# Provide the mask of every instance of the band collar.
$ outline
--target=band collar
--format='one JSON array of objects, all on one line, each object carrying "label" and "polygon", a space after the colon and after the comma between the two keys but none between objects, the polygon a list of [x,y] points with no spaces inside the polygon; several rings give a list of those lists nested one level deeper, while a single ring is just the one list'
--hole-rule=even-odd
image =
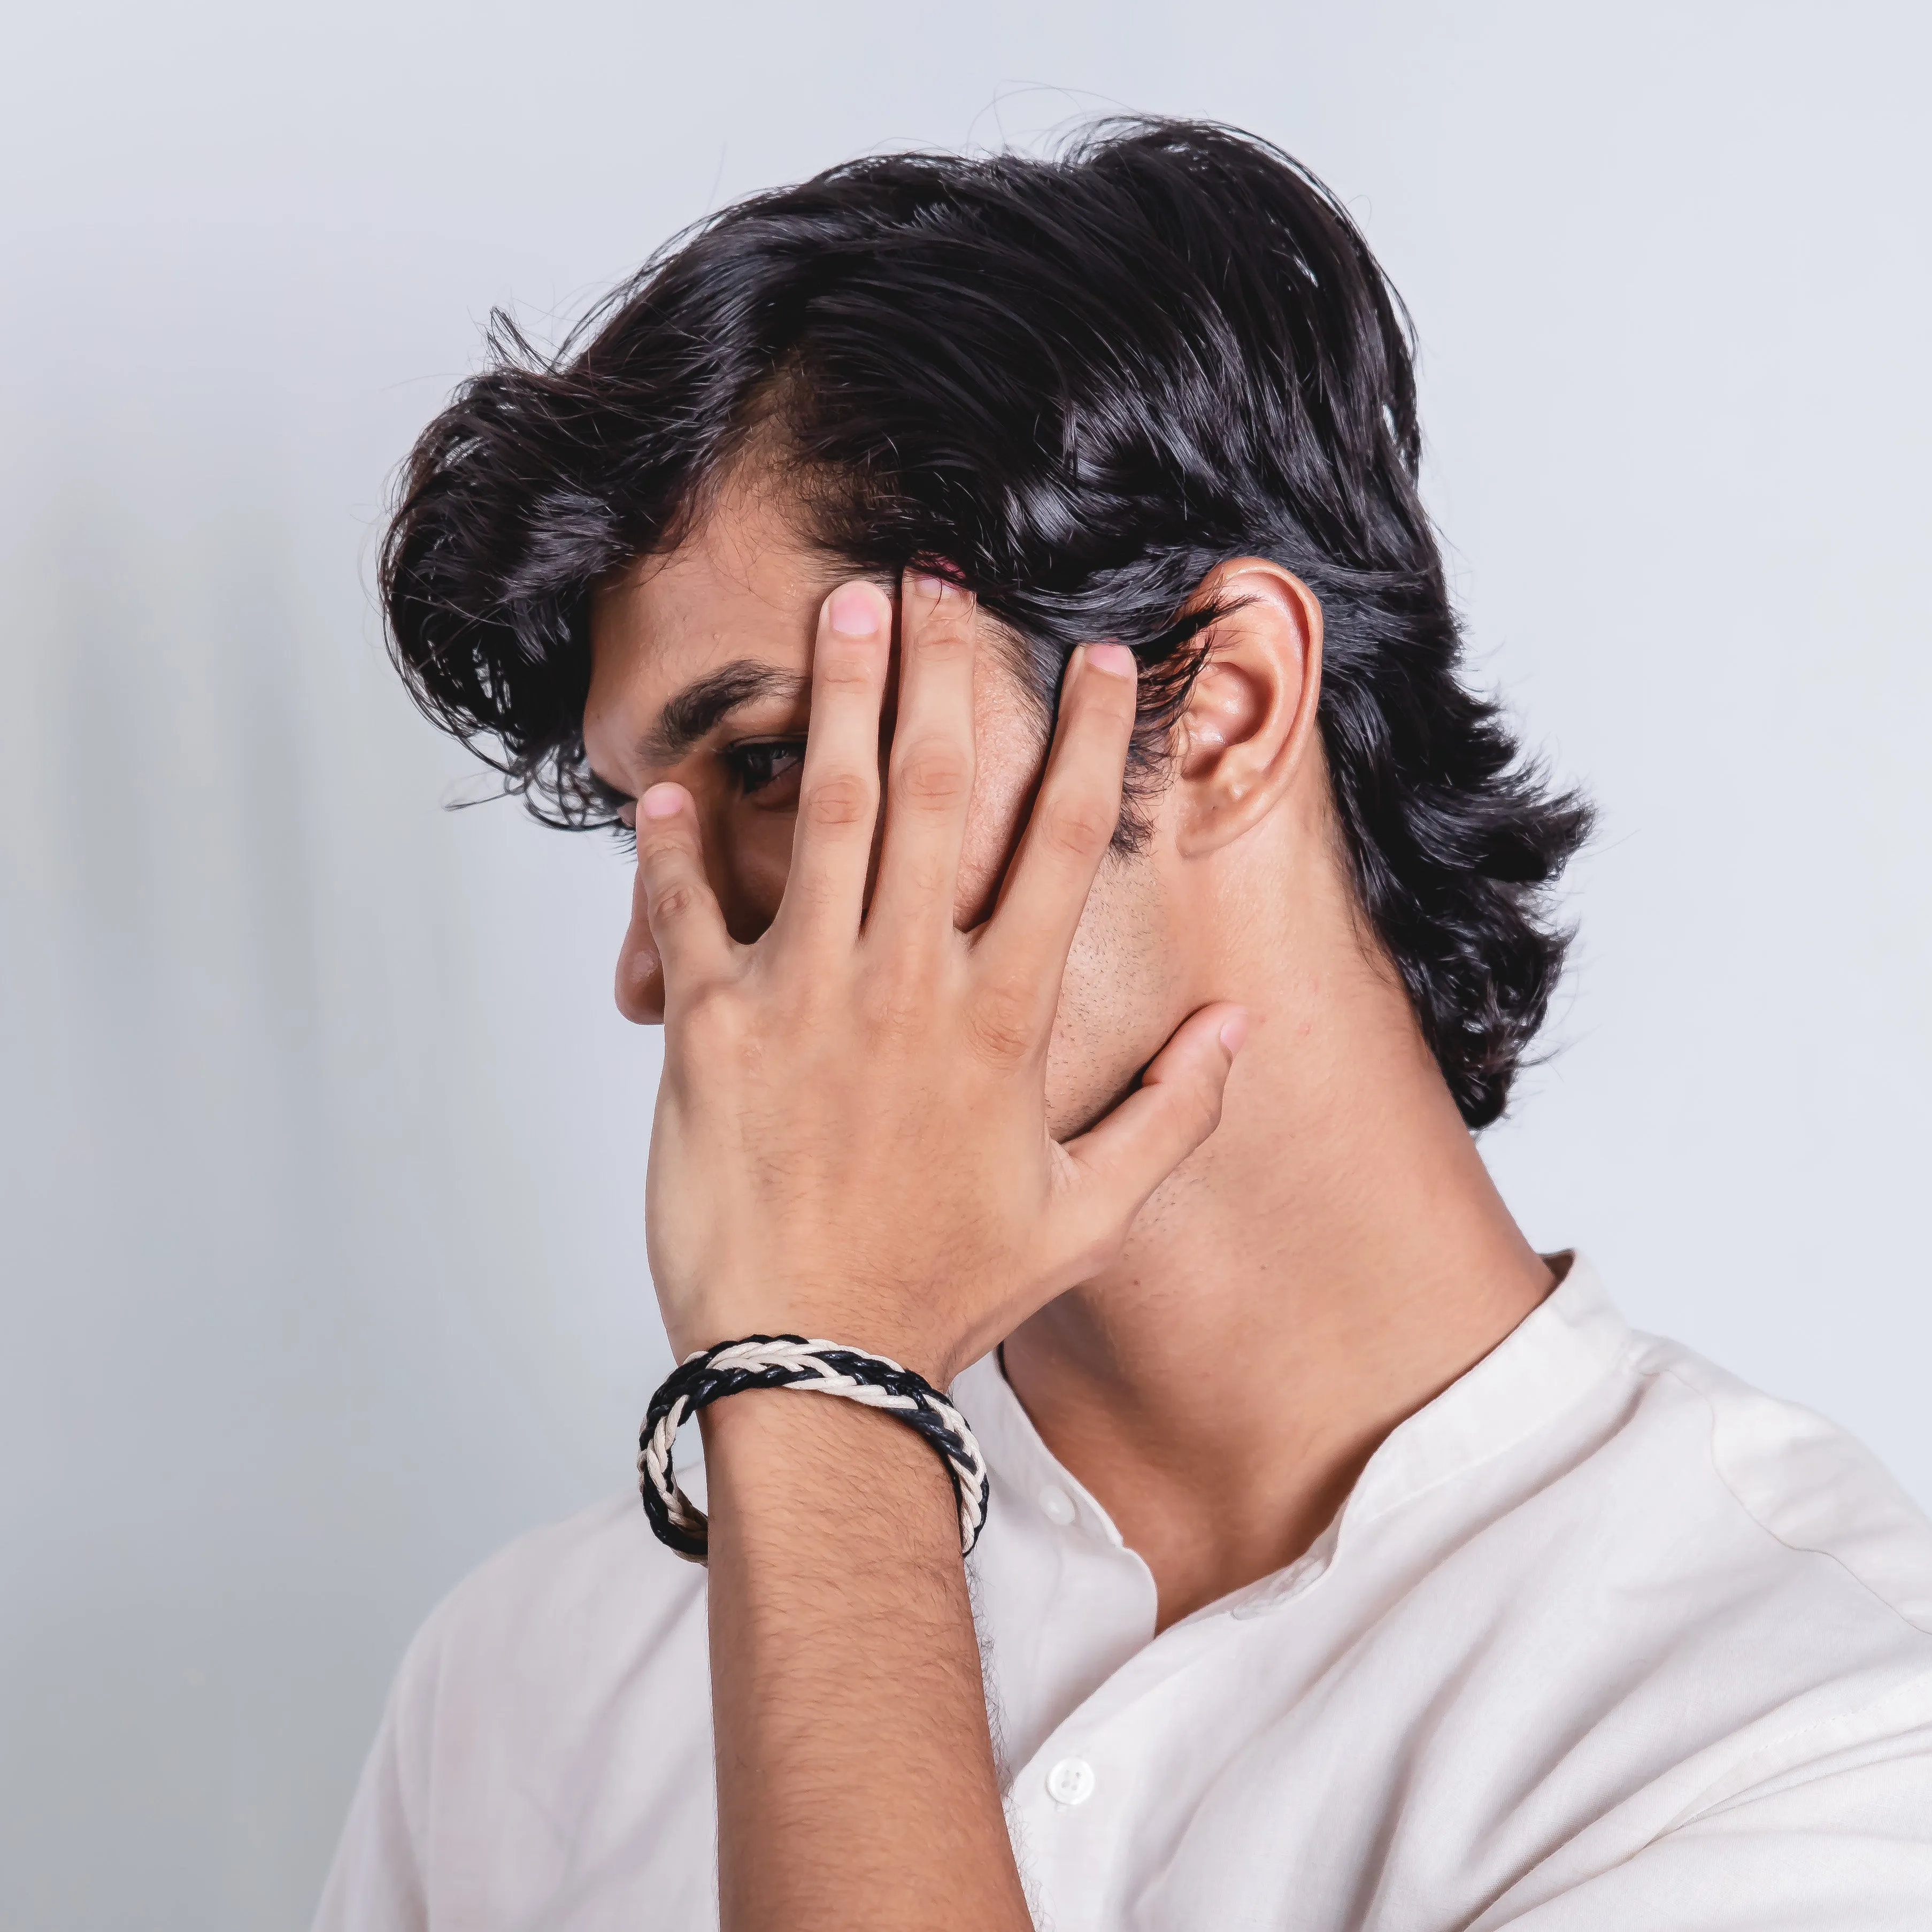
[{"label": "band collar", "polygon": [[[1438,1396],[1396,1426],[1372,1454],[1330,1530],[1317,1544],[1324,1558],[1341,1538],[1507,1449],[1562,1414],[1630,1351],[1634,1338],[1586,1258],[1573,1252],[1546,1257],[1554,1268],[1568,1264],[1558,1286],[1492,1351]],[[969,1420],[996,1480],[1028,1496],[1046,1481],[1065,1490],[1116,1546],[1123,1541],[1107,1513],[1046,1448],[1003,1374],[995,1351],[963,1370],[952,1392]]]},{"label": "band collar", "polygon": [[1372,1456],[1341,1512],[1342,1532],[1370,1521],[1510,1448],[1571,1408],[1632,1348],[1633,1333],[1610,1300],[1593,1267],[1574,1252],[1545,1257],[1552,1267],[1568,1266],[1557,1287],[1491,1352],[1438,1395],[1395,1428]]}]

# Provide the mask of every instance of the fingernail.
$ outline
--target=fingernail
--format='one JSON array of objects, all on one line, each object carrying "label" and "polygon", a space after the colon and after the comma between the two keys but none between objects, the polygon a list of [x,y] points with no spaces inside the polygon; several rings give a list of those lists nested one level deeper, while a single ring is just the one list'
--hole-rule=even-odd
[{"label": "fingernail", "polygon": [[1249,1017],[1244,1009],[1238,1011],[1222,1023],[1219,1035],[1221,1042],[1231,1057],[1238,1054],[1244,1043],[1249,1033]]},{"label": "fingernail", "polygon": [[842,635],[855,638],[871,637],[880,628],[880,608],[884,600],[880,593],[868,584],[854,583],[841,586],[830,595],[826,610],[830,628]]},{"label": "fingernail", "polygon": [[684,795],[682,788],[674,784],[667,783],[650,787],[640,797],[638,807],[640,817],[658,820],[674,816],[680,810]]},{"label": "fingernail", "polygon": [[1118,640],[1110,640],[1088,644],[1084,648],[1088,664],[1112,675],[1134,679],[1137,666],[1132,651]]},{"label": "fingernail", "polygon": [[925,572],[915,572],[911,574],[911,581],[916,589],[937,604],[943,603],[949,598],[962,595],[958,586],[938,575]]}]

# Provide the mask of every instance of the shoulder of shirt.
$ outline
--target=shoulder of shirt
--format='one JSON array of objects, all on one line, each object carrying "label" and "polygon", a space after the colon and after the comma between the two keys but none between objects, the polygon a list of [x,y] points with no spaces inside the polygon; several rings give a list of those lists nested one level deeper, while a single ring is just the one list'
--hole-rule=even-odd
[{"label": "shoulder of shirt", "polygon": [[1632,1335],[1628,1364],[1636,1374],[1682,1390],[1708,1413],[1712,1465],[1729,1496],[1772,1538],[1789,1551],[1828,1558],[1894,1616],[1919,1634],[1932,1636],[1932,1524],[1870,1452],[1844,1430],[1798,1405],[1767,1395],[1678,1343],[1641,1334]]},{"label": "shoulder of shirt", "polygon": [[631,1634],[648,1642],[650,1632],[679,1618],[704,1592],[705,1572],[656,1541],[633,1491],[523,1534],[494,1554],[459,1582],[428,1615],[411,1645],[401,1672],[404,1678],[440,1672],[452,1651],[495,1652],[503,1644],[520,1642],[538,1630],[590,1634],[616,1611],[626,1619]]}]

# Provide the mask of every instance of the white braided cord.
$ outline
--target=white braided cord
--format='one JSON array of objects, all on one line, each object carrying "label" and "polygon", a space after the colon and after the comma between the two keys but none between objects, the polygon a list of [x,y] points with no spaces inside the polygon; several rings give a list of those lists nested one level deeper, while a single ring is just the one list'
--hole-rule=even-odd
[{"label": "white braided cord", "polygon": [[[823,1340],[757,1336],[688,1355],[671,1378],[675,1382],[702,1363],[706,1375],[734,1372],[749,1376],[776,1376],[776,1379],[751,1385],[786,1388],[841,1397],[907,1417],[922,1411],[940,1424],[947,1440],[941,1443],[929,1428],[920,1429],[940,1455],[958,1500],[962,1552],[970,1552],[983,1526],[991,1479],[982,1455],[964,1418],[944,1394],[890,1358]],[[684,1494],[673,1472],[674,1444],[681,1426],[694,1410],[691,1395],[681,1391],[644,1433],[638,1463],[640,1479],[660,1504],[669,1525],[696,1548],[666,1537],[681,1553],[701,1562],[708,1519]],[[869,1370],[915,1384],[913,1393],[896,1390],[825,1359],[830,1354],[865,1364]]]}]

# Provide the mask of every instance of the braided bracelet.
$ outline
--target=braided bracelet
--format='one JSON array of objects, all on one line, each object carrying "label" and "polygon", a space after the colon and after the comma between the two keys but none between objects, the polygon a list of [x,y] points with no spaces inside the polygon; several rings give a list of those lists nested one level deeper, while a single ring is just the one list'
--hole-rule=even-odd
[{"label": "braided bracelet", "polygon": [[787,1387],[843,1397],[891,1412],[933,1444],[946,1467],[958,1504],[962,1553],[970,1552],[983,1524],[989,1499],[990,1477],[985,1460],[964,1419],[945,1396],[914,1372],[883,1356],[794,1335],[754,1336],[695,1352],[685,1359],[660,1387],[650,1404],[639,1439],[638,1474],[643,1507],[657,1538],[677,1552],[700,1564],[706,1559],[709,1521],[676,1484],[673,1468],[673,1444],[683,1420],[714,1401],[748,1389]]}]

